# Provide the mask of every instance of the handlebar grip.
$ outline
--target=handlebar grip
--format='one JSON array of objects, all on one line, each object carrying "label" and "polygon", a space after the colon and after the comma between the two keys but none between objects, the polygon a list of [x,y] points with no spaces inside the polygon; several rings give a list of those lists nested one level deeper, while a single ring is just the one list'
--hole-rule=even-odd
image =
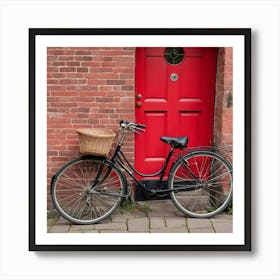
[{"label": "handlebar grip", "polygon": [[146,128],[146,125],[142,124],[136,124],[136,127],[141,128]]},{"label": "handlebar grip", "polygon": [[137,128],[146,128],[146,125],[142,124],[138,124],[130,123],[129,121],[125,120],[121,120],[119,123],[120,126],[124,125],[122,124],[126,125],[130,125],[130,124]]}]

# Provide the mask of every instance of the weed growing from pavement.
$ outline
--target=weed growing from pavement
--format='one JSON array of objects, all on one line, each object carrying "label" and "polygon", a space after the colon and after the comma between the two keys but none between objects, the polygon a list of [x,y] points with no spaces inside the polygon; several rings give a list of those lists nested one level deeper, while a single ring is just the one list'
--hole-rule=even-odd
[{"label": "weed growing from pavement", "polygon": [[47,218],[48,226],[52,226],[56,223],[59,218],[59,217],[58,213],[54,210],[49,211],[48,209],[47,214]]},{"label": "weed growing from pavement", "polygon": [[120,209],[120,213],[123,214],[127,212],[131,213],[135,213],[137,210],[143,212],[147,214],[153,211],[145,204],[143,205],[138,203],[138,202],[132,199],[126,199],[122,204]]},{"label": "weed growing from pavement", "polygon": [[232,215],[233,213],[233,205],[232,201],[231,201],[228,206],[226,210],[227,214]]}]

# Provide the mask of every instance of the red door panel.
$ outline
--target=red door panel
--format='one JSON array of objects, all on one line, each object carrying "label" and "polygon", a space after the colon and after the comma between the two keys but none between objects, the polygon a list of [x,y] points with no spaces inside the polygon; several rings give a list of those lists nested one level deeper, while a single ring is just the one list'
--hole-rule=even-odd
[{"label": "red door panel", "polygon": [[[216,62],[217,48],[184,48],[184,59],[179,64],[173,65],[168,63],[165,59],[164,54],[166,48],[137,48],[136,53],[136,95],[135,99],[136,109],[136,122],[147,124],[146,132],[141,136],[136,136],[135,141],[135,165],[138,170],[144,173],[152,173],[159,169],[163,164],[169,149],[168,145],[160,141],[160,136],[165,136],[174,137],[187,135],[189,138],[189,147],[205,145],[211,145],[212,141],[213,133],[214,97],[215,91],[216,67]],[[175,74],[179,78],[175,81],[170,78]]]},{"label": "red door panel", "polygon": [[[145,169],[145,173],[150,171],[147,170],[154,171],[159,169],[163,164],[165,159],[166,149],[166,145],[158,140],[161,136],[166,134],[167,116],[164,112],[146,112],[144,121],[147,127],[151,127],[151,129],[147,129],[145,133],[141,136],[137,140],[144,136],[145,141],[140,141],[144,143],[143,148],[142,160],[144,160],[143,165]],[[155,143],[155,145],[149,145],[148,142]]]}]

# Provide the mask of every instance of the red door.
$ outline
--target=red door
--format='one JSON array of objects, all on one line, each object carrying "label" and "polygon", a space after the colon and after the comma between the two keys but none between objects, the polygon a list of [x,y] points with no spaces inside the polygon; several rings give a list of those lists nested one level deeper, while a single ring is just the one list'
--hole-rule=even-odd
[{"label": "red door", "polygon": [[212,145],[213,129],[214,103],[216,70],[217,48],[137,48],[136,53],[136,93],[135,100],[136,110],[136,122],[145,124],[147,125],[146,132],[141,136],[135,136],[135,167],[140,171],[144,173],[152,173],[159,169],[164,163],[169,147],[168,145],[160,141],[161,136],[177,137],[185,135],[189,137],[189,147],[208,145]]}]

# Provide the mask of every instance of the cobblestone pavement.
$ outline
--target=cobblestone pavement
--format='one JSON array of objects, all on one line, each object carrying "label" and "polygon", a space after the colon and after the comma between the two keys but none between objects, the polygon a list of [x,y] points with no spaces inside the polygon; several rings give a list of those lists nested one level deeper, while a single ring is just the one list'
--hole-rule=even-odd
[{"label": "cobblestone pavement", "polygon": [[112,233],[116,232],[121,233],[145,232],[154,233],[172,233],[176,232],[191,233],[232,233],[232,215],[223,213],[209,219],[204,219],[190,218],[185,216],[179,211],[178,211],[170,200],[159,200],[157,201],[149,201],[135,202],[132,208],[119,208],[113,215],[97,224],[91,225],[74,225],[70,223],[63,218],[52,212],[52,214],[48,213],[48,233]]}]

